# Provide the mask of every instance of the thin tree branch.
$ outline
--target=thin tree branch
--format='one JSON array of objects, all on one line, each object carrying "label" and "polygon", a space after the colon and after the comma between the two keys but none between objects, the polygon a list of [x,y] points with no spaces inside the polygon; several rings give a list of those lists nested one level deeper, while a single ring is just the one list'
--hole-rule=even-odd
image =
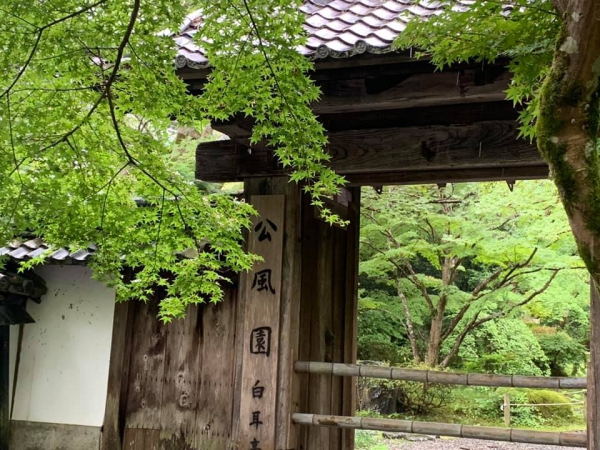
[{"label": "thin tree branch", "polygon": [[523,301],[515,303],[508,308],[491,314],[479,320],[479,313],[477,313],[471,321],[459,335],[454,344],[451,350],[442,362],[442,367],[447,367],[451,360],[458,352],[466,336],[475,329],[486,323],[499,318],[504,317],[517,308],[524,306],[530,302],[535,298],[547,290],[561,269],[553,269],[552,274],[543,286],[526,297]]},{"label": "thin tree branch", "polygon": [[58,24],[71,19],[92,9],[106,2],[108,0],[101,0],[91,5],[90,5],[61,18],[55,20],[37,28],[37,35],[32,48],[25,62],[11,83],[0,95],[0,99],[7,95],[9,93],[22,77],[32,61],[41,41],[44,31]]}]

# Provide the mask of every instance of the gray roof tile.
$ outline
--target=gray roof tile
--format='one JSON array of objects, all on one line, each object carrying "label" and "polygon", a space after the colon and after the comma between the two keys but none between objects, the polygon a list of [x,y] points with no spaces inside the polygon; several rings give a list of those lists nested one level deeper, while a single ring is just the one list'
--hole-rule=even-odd
[{"label": "gray roof tile", "polygon": [[[8,245],[0,248],[0,256],[7,256],[14,261],[19,262],[25,262],[52,250],[48,246],[42,239],[36,238],[25,242],[15,241]],[[52,252],[45,261],[50,264],[87,264],[96,248],[92,244],[86,248],[73,252],[65,248],[60,248]]]},{"label": "gray roof tile", "polygon": [[[393,43],[398,35],[405,27],[406,21],[414,19],[423,19],[439,13],[447,2],[436,0],[305,0],[300,8],[306,16],[305,29],[308,35],[307,43],[297,50],[302,54],[314,59],[330,57],[339,58],[364,53],[385,53],[393,50]],[[177,67],[203,68],[208,66],[208,61],[203,50],[193,41],[202,21],[199,11],[189,15],[174,39],[178,48]],[[467,10],[475,0],[458,0],[453,7],[458,10]]]}]

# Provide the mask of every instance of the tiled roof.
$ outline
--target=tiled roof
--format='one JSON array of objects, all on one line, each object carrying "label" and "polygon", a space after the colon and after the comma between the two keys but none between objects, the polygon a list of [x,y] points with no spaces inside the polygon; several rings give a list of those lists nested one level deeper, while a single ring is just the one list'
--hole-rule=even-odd
[{"label": "tiled roof", "polygon": [[[10,245],[0,248],[0,256],[6,255],[14,261],[19,262],[24,262],[49,251],[49,247],[41,239],[37,238],[25,242],[19,241],[13,241]],[[48,264],[86,265],[96,248],[92,244],[88,248],[72,252],[65,248],[60,248],[51,252],[45,261]]]},{"label": "tiled roof", "polygon": [[[37,256],[49,251],[50,247],[41,238],[36,238],[25,242],[17,240],[6,246],[0,248],[0,257],[7,256],[13,261],[18,263],[28,261]],[[45,264],[80,265],[86,265],[90,260],[97,248],[94,244],[89,244],[87,248],[78,250],[73,252],[66,248],[53,249],[49,254],[45,260]],[[181,252],[177,252],[177,256],[183,259],[192,259],[198,257],[198,249],[189,248]],[[198,244],[205,252],[208,249],[206,241]]]},{"label": "tiled roof", "polygon": [[[343,58],[365,53],[385,53],[393,50],[393,42],[404,29],[408,21],[416,18],[423,19],[440,13],[446,2],[435,0],[306,0],[300,8],[306,15],[305,28],[308,34],[307,44],[297,50],[303,54],[313,59],[330,57]],[[194,43],[193,38],[202,22],[201,13],[197,11],[189,16],[174,38],[178,48],[176,67],[206,68],[208,61],[202,49]],[[458,0],[452,8],[466,11],[476,0]]]}]

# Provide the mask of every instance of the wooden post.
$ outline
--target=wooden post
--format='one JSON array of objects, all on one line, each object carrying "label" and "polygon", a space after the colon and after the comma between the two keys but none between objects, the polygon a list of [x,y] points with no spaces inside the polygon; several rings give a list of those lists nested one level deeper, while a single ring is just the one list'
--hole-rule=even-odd
[{"label": "wooden post", "polygon": [[590,296],[590,327],[591,331],[590,342],[590,359],[588,367],[587,414],[588,446],[588,450],[600,450],[600,432],[599,428],[600,424],[598,415],[600,410],[600,307],[600,297],[596,286],[593,280],[590,280],[591,295]]},{"label": "wooden post", "polygon": [[9,410],[9,347],[10,327],[5,325],[6,326],[0,326],[0,450],[8,450],[9,442],[10,419]]},{"label": "wooden post", "polygon": [[504,422],[506,427],[510,427],[511,418],[510,403],[510,395],[508,394],[504,394]]},{"label": "wooden post", "polygon": [[110,360],[106,402],[100,449],[105,450],[121,450],[123,446],[123,441],[125,429],[125,414],[127,395],[127,389],[129,385],[129,373],[134,310],[134,301],[116,303],[114,313]]},{"label": "wooden post", "polygon": [[282,283],[285,195],[256,195],[251,197],[251,202],[260,216],[254,218],[248,239],[248,251],[262,257],[263,261],[256,263],[245,279],[245,286],[242,286],[245,312],[242,339],[244,343],[242,358],[239,440],[240,448],[259,448],[263,450],[275,450],[276,441],[276,413],[280,335],[280,312]]}]

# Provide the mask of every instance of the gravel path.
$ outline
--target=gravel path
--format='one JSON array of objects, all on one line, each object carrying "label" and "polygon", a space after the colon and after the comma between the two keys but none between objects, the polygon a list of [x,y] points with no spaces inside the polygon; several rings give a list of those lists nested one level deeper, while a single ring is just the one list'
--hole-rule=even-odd
[{"label": "gravel path", "polygon": [[388,445],[390,450],[562,450],[581,450],[573,447],[564,447],[503,442],[466,439],[436,439],[430,441],[418,442],[396,441],[386,440],[386,444]]}]

